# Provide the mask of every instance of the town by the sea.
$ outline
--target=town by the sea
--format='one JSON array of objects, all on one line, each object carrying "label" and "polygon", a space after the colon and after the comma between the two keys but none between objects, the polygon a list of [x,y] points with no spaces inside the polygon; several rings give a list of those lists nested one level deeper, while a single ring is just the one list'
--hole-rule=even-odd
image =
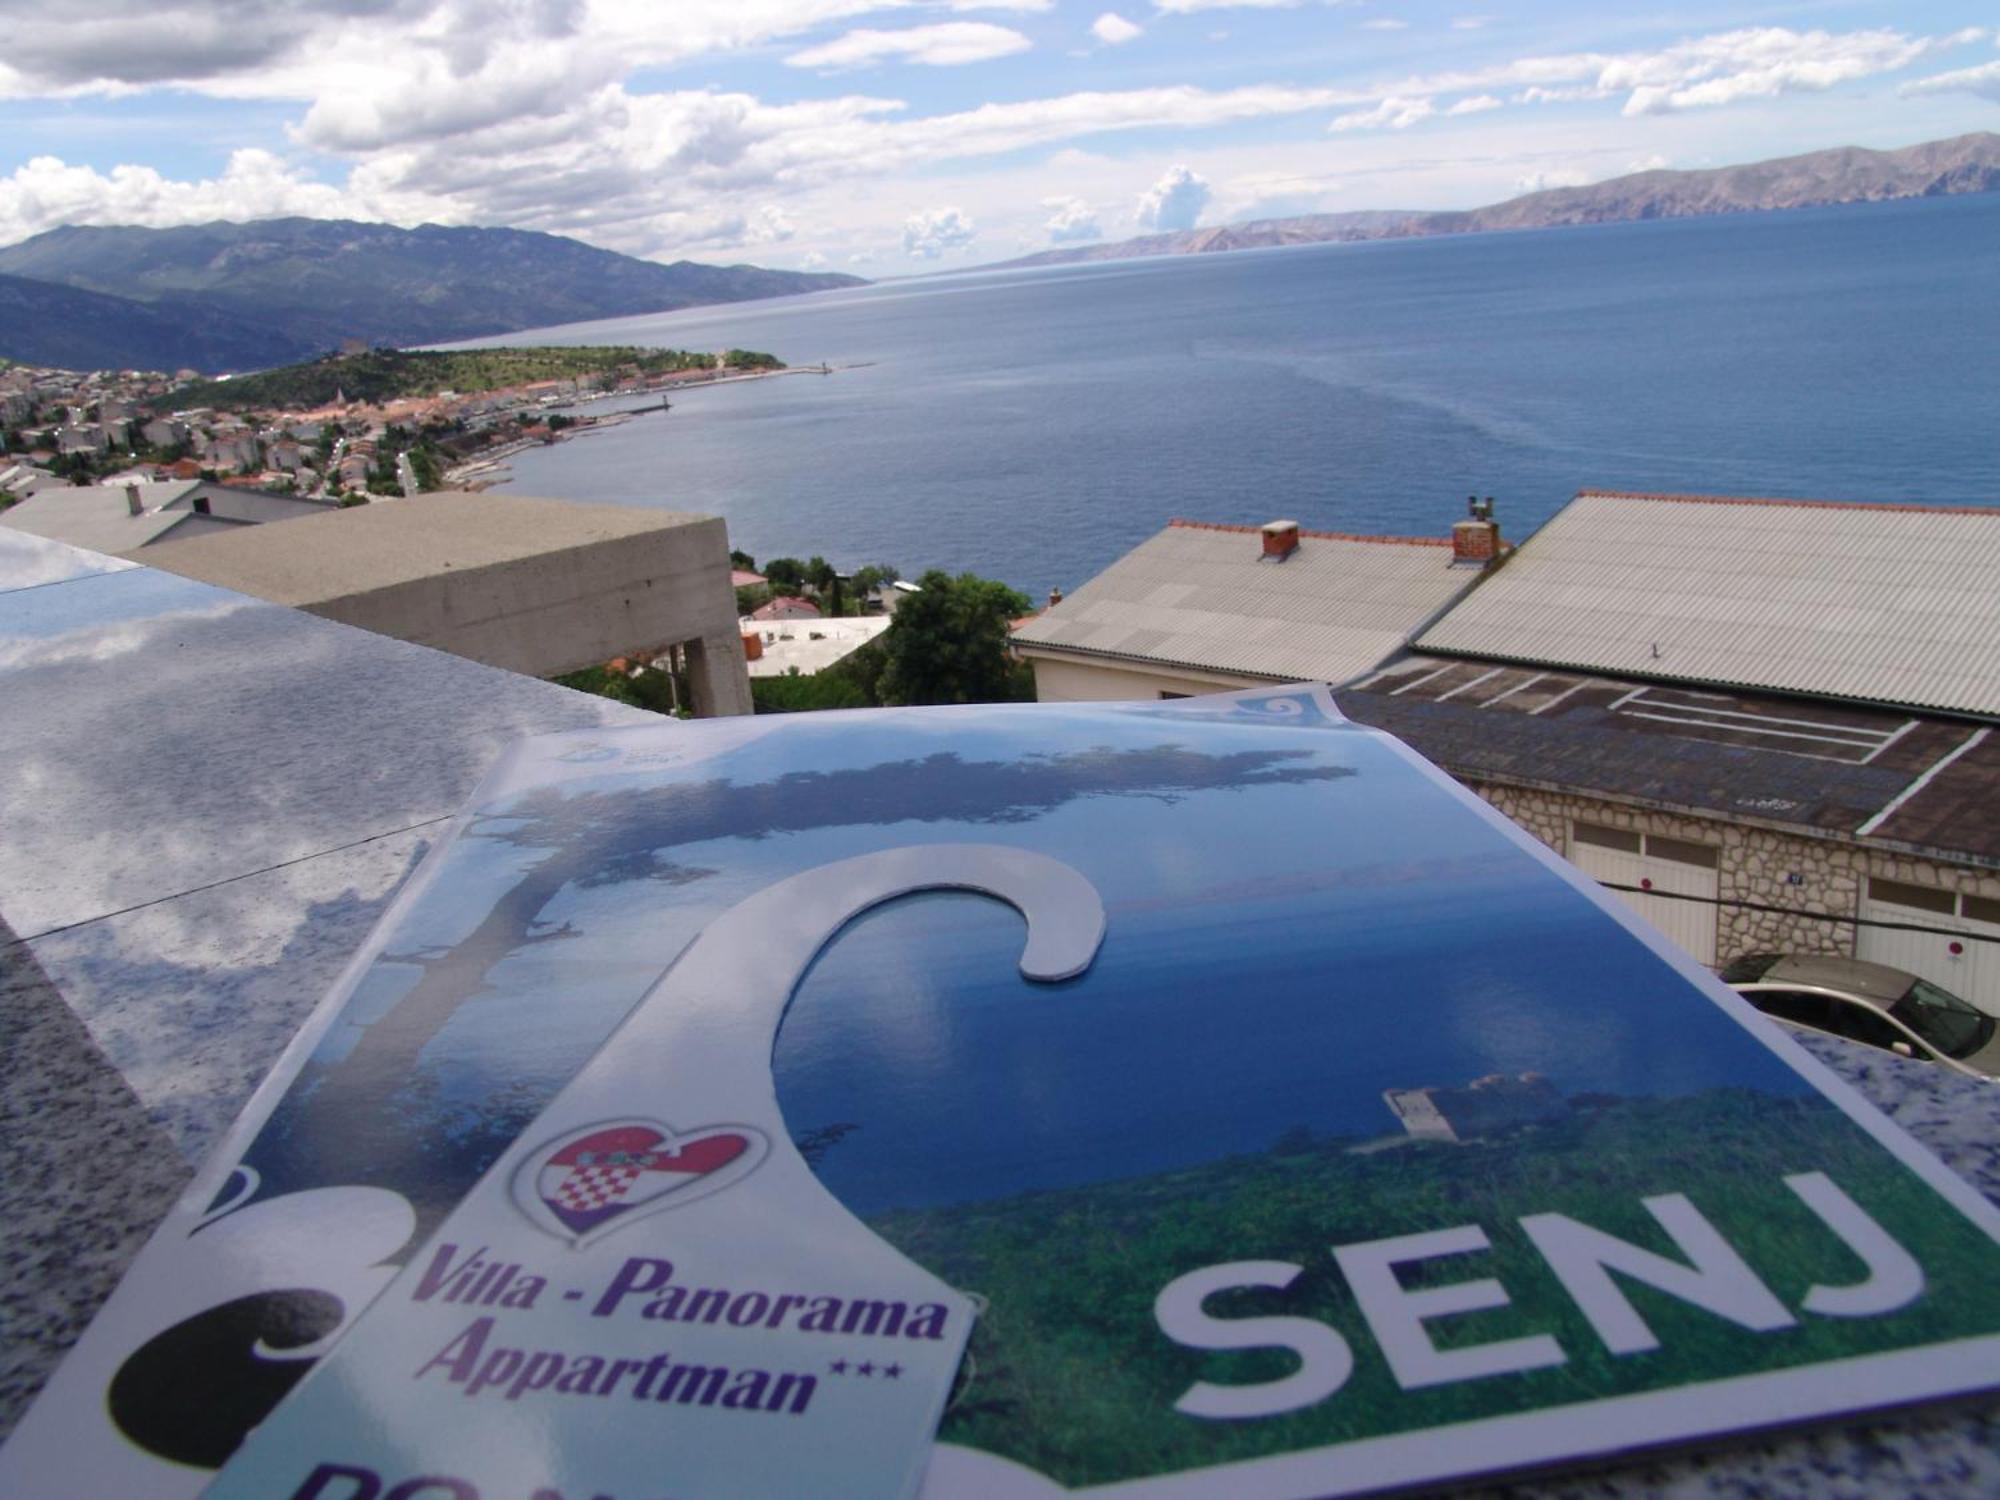
[{"label": "town by the sea", "polygon": [[2000,193],[1764,214],[1167,258],[913,280],[842,292],[563,327],[482,342],[750,347],[835,371],[675,393],[672,411],[512,458],[514,492],[722,514],[735,545],[759,556],[821,554],[843,569],[874,563],[979,571],[1034,593],[1081,583],[1173,517],[1256,524],[1283,514],[1313,529],[1440,536],[1471,493],[1495,495],[1507,535],[1523,536],[1581,487],[1977,505],[2000,503]]}]

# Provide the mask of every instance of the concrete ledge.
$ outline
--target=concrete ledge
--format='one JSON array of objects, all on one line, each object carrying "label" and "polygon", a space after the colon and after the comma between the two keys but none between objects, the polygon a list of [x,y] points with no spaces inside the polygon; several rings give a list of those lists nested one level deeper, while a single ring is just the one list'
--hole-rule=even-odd
[{"label": "concrete ledge", "polygon": [[[483,493],[445,492],[345,509],[287,524],[193,540],[147,558],[161,569],[524,674],[545,677],[606,661],[620,654],[737,634],[726,525],[720,518],[668,511]],[[712,714],[749,712],[748,686],[739,651],[735,660],[707,652],[697,694]]]}]

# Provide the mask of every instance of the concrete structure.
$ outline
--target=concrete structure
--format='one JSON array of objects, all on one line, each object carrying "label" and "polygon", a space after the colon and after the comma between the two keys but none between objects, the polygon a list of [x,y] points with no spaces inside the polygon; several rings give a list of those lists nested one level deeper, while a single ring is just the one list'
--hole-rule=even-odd
[{"label": "concrete structure", "polygon": [[[1296,680],[1347,681],[1379,665],[1482,574],[1479,561],[1461,557],[1451,541],[1440,538],[1361,537],[1301,530],[1295,522],[1273,522],[1269,527],[1225,526],[1177,520],[1078,589],[1020,626],[1013,635],[1016,652],[1034,664],[1038,696],[1045,701],[1172,697]],[[1498,540],[1475,522],[1481,543]]]},{"label": "concrete structure", "polygon": [[721,519],[633,507],[576,504],[508,495],[443,492],[399,503],[335,510],[283,527],[254,528],[175,546],[158,553],[158,565],[172,572],[528,675],[545,678],[628,655],[653,655],[678,644],[686,650],[696,710],[704,716],[752,711],[729,569],[727,533]]}]

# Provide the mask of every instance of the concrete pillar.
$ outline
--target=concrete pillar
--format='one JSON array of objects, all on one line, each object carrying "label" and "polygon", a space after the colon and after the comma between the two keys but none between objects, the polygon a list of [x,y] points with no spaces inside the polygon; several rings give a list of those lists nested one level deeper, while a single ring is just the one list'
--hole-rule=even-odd
[{"label": "concrete pillar", "polygon": [[732,633],[704,635],[685,644],[688,678],[693,699],[694,714],[698,717],[715,717],[749,714],[753,709],[746,659],[740,636]]}]

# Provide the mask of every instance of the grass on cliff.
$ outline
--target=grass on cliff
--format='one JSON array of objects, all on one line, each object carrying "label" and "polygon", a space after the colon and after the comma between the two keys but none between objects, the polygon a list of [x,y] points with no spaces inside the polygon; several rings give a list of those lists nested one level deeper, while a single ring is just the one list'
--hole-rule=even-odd
[{"label": "grass on cliff", "polygon": [[[1414,1143],[1361,1156],[1294,1130],[1270,1152],[1143,1179],[878,1216],[870,1224],[889,1241],[957,1287],[989,1299],[941,1436],[1025,1463],[1072,1487],[1506,1414],[2000,1330],[2000,1250],[1826,1102],[1725,1089],[1689,1099],[1609,1101],[1560,1123],[1485,1144]],[[1643,1196],[1684,1192],[1798,1318],[1794,1328],[1758,1334],[1627,1279],[1623,1288],[1662,1343],[1652,1353],[1611,1356],[1519,1228],[1521,1215],[1557,1211],[1666,1256],[1681,1257],[1639,1201]],[[1512,1299],[1506,1307],[1434,1319],[1426,1327],[1440,1348],[1552,1333],[1569,1357],[1562,1366],[1405,1392],[1394,1382],[1330,1254],[1330,1246],[1473,1223],[1485,1229],[1492,1251],[1409,1265],[1399,1272],[1406,1287],[1497,1277]],[[1317,1405],[1263,1420],[1216,1422],[1178,1415],[1172,1405],[1194,1380],[1239,1384],[1277,1379],[1296,1369],[1294,1356],[1270,1349],[1221,1354],[1182,1349],[1157,1329],[1152,1299],[1175,1276],[1219,1262],[1269,1259],[1305,1267],[1288,1290],[1221,1293],[1207,1303],[1214,1316],[1294,1315],[1330,1323],[1350,1342],[1356,1367],[1344,1387]],[[1807,1287],[1858,1282],[1863,1265],[1780,1182],[1784,1174],[1823,1170],[1923,1264],[1928,1290],[1910,1306],[1877,1318],[1837,1319],[1797,1311]]]}]

